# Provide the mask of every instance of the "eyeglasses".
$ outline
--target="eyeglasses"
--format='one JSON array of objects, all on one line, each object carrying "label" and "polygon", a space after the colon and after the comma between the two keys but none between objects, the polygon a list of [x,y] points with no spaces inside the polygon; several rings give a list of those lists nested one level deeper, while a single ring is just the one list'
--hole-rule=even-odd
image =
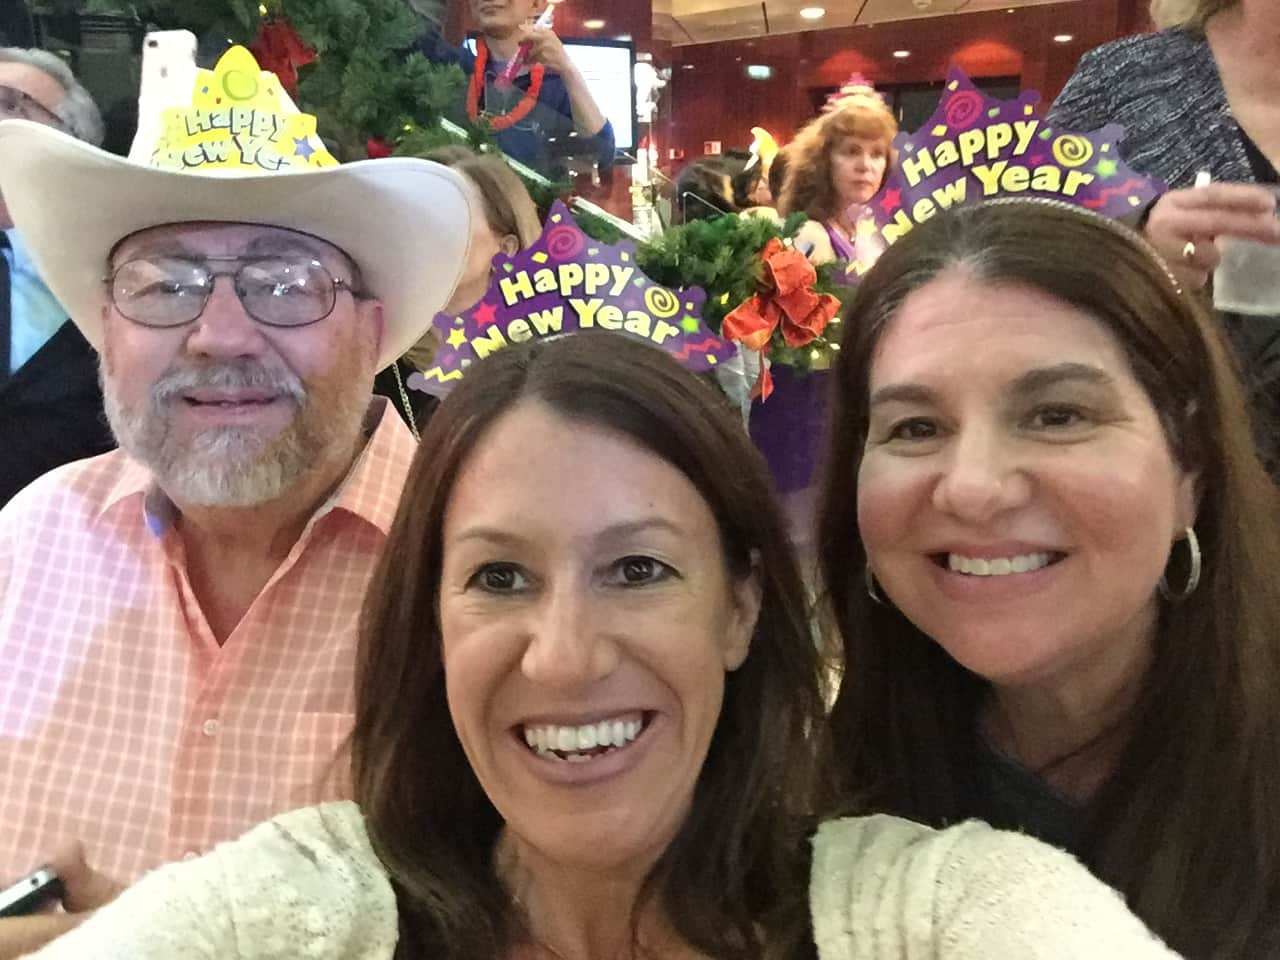
[{"label": "eyeglasses", "polygon": [[67,127],[63,120],[55,113],[24,91],[10,86],[0,85],[0,119],[25,119],[41,123],[65,131]]},{"label": "eyeglasses", "polygon": [[[147,257],[124,262],[108,278],[112,302],[121,316],[143,326],[161,328],[178,327],[196,320],[205,310],[218,276],[232,276],[236,295],[247,314],[261,324],[276,327],[301,327],[320,321],[334,311],[338,290],[347,289],[353,297],[358,296],[351,283],[335,277],[317,260],[289,257],[211,257],[196,259],[177,257]],[[211,271],[211,263],[238,264],[233,270]]]}]

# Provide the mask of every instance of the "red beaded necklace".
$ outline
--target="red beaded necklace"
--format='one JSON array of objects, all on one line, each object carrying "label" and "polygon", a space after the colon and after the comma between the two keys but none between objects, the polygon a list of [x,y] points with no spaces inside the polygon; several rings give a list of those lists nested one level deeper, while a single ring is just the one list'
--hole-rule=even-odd
[{"label": "red beaded necklace", "polygon": [[[545,67],[539,64],[533,66],[530,71],[531,80],[529,90],[517,105],[509,113],[498,115],[486,114],[491,128],[496,131],[506,130],[527,117],[538,101],[545,74]],[[478,121],[480,117],[479,103],[485,82],[485,72],[489,57],[488,46],[482,38],[477,45],[476,62],[469,82],[467,98],[467,114],[472,121]]]}]

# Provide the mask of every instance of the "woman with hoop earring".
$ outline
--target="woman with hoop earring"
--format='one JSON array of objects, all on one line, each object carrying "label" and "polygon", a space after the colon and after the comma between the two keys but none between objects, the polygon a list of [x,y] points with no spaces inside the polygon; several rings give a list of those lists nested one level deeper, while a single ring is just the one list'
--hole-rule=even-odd
[{"label": "woman with hoop earring", "polygon": [[847,311],[832,396],[832,425],[817,527],[821,569],[843,644],[845,675],[831,718],[836,769],[860,812],[887,812],[939,826],[972,817],[1028,833],[1072,852],[1115,888],[1154,931],[1187,957],[1239,960],[1280,957],[1280,833],[1275,794],[1280,778],[1280,589],[1280,504],[1252,442],[1244,391],[1225,335],[1140,235],[1078,207],[1023,200],[991,202],[940,216],[893,244],[864,279]]}]

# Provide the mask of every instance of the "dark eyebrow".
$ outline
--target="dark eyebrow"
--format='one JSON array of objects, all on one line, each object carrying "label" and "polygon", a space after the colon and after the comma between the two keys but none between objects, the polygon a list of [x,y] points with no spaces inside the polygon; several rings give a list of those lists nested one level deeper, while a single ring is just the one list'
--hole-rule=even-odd
[{"label": "dark eyebrow", "polygon": [[[613,525],[599,532],[594,539],[603,542],[622,540],[633,535],[651,530],[662,530],[674,536],[683,537],[688,535],[688,531],[669,521],[660,517],[649,517]],[[527,542],[525,537],[497,528],[482,526],[465,528],[455,539],[455,543],[479,541],[499,546],[520,546]]]},{"label": "dark eyebrow", "polygon": [[[179,258],[199,258],[200,254],[185,245],[179,240],[171,238],[144,241],[136,245],[129,253],[127,259],[132,260],[155,256],[171,256]],[[123,246],[123,242],[110,254],[109,263],[118,263],[122,261],[117,255],[119,247]]]},{"label": "dark eyebrow", "polygon": [[654,516],[617,524],[607,528],[599,533],[595,539],[606,542],[625,539],[634,535],[651,531],[661,531],[677,537],[687,537],[689,533],[687,529],[660,517]]},{"label": "dark eyebrow", "polygon": [[871,397],[869,408],[873,409],[880,405],[896,402],[907,404],[913,403],[931,405],[937,405],[937,394],[929,388],[919,384],[909,383],[887,385],[877,390]]},{"label": "dark eyebrow", "polygon": [[[328,251],[304,238],[286,235],[261,235],[249,242],[240,256],[249,258],[253,257],[300,254],[320,260]],[[177,237],[166,237],[140,242],[129,254],[130,259],[151,256],[173,256],[183,258],[201,259],[205,254],[190,247]],[[340,260],[349,261],[339,250]]]},{"label": "dark eyebrow", "polygon": [[[1051,366],[1033,369],[1023,374],[1013,381],[1007,392],[1023,397],[1037,393],[1063,382],[1079,382],[1106,387],[1114,386],[1115,380],[1102,369],[1086,364],[1074,362],[1065,362]],[[871,397],[869,408],[873,410],[879,405],[896,402],[905,404],[938,405],[938,395],[931,389],[921,384],[903,383],[888,385],[876,391]]]},{"label": "dark eyebrow", "polygon": [[467,528],[455,538],[455,542],[460,543],[475,541],[488,543],[500,546],[515,546],[524,542],[524,538],[498,529],[480,526]]},{"label": "dark eyebrow", "polygon": [[1096,386],[1111,387],[1115,384],[1113,377],[1098,367],[1076,362],[1066,362],[1055,365],[1031,370],[1018,377],[1010,387],[1010,392],[1016,395],[1023,396],[1031,395],[1065,382],[1078,382]]},{"label": "dark eyebrow", "polygon": [[251,241],[246,247],[242,255],[246,256],[304,254],[319,259],[329,252],[303,238],[290,235],[260,235]]}]

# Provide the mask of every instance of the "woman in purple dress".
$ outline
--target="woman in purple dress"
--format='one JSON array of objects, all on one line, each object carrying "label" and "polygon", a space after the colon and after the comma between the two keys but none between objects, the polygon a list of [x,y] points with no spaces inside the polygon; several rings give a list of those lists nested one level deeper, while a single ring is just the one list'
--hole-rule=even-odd
[{"label": "woman in purple dress", "polygon": [[796,236],[797,244],[808,245],[810,258],[815,264],[837,259],[870,266],[882,251],[882,244],[876,234],[868,202],[880,190],[895,159],[892,142],[898,131],[895,117],[871,86],[864,82],[851,82],[819,117],[802,129],[789,149],[790,163],[779,207],[784,215],[802,210],[810,219]]}]

